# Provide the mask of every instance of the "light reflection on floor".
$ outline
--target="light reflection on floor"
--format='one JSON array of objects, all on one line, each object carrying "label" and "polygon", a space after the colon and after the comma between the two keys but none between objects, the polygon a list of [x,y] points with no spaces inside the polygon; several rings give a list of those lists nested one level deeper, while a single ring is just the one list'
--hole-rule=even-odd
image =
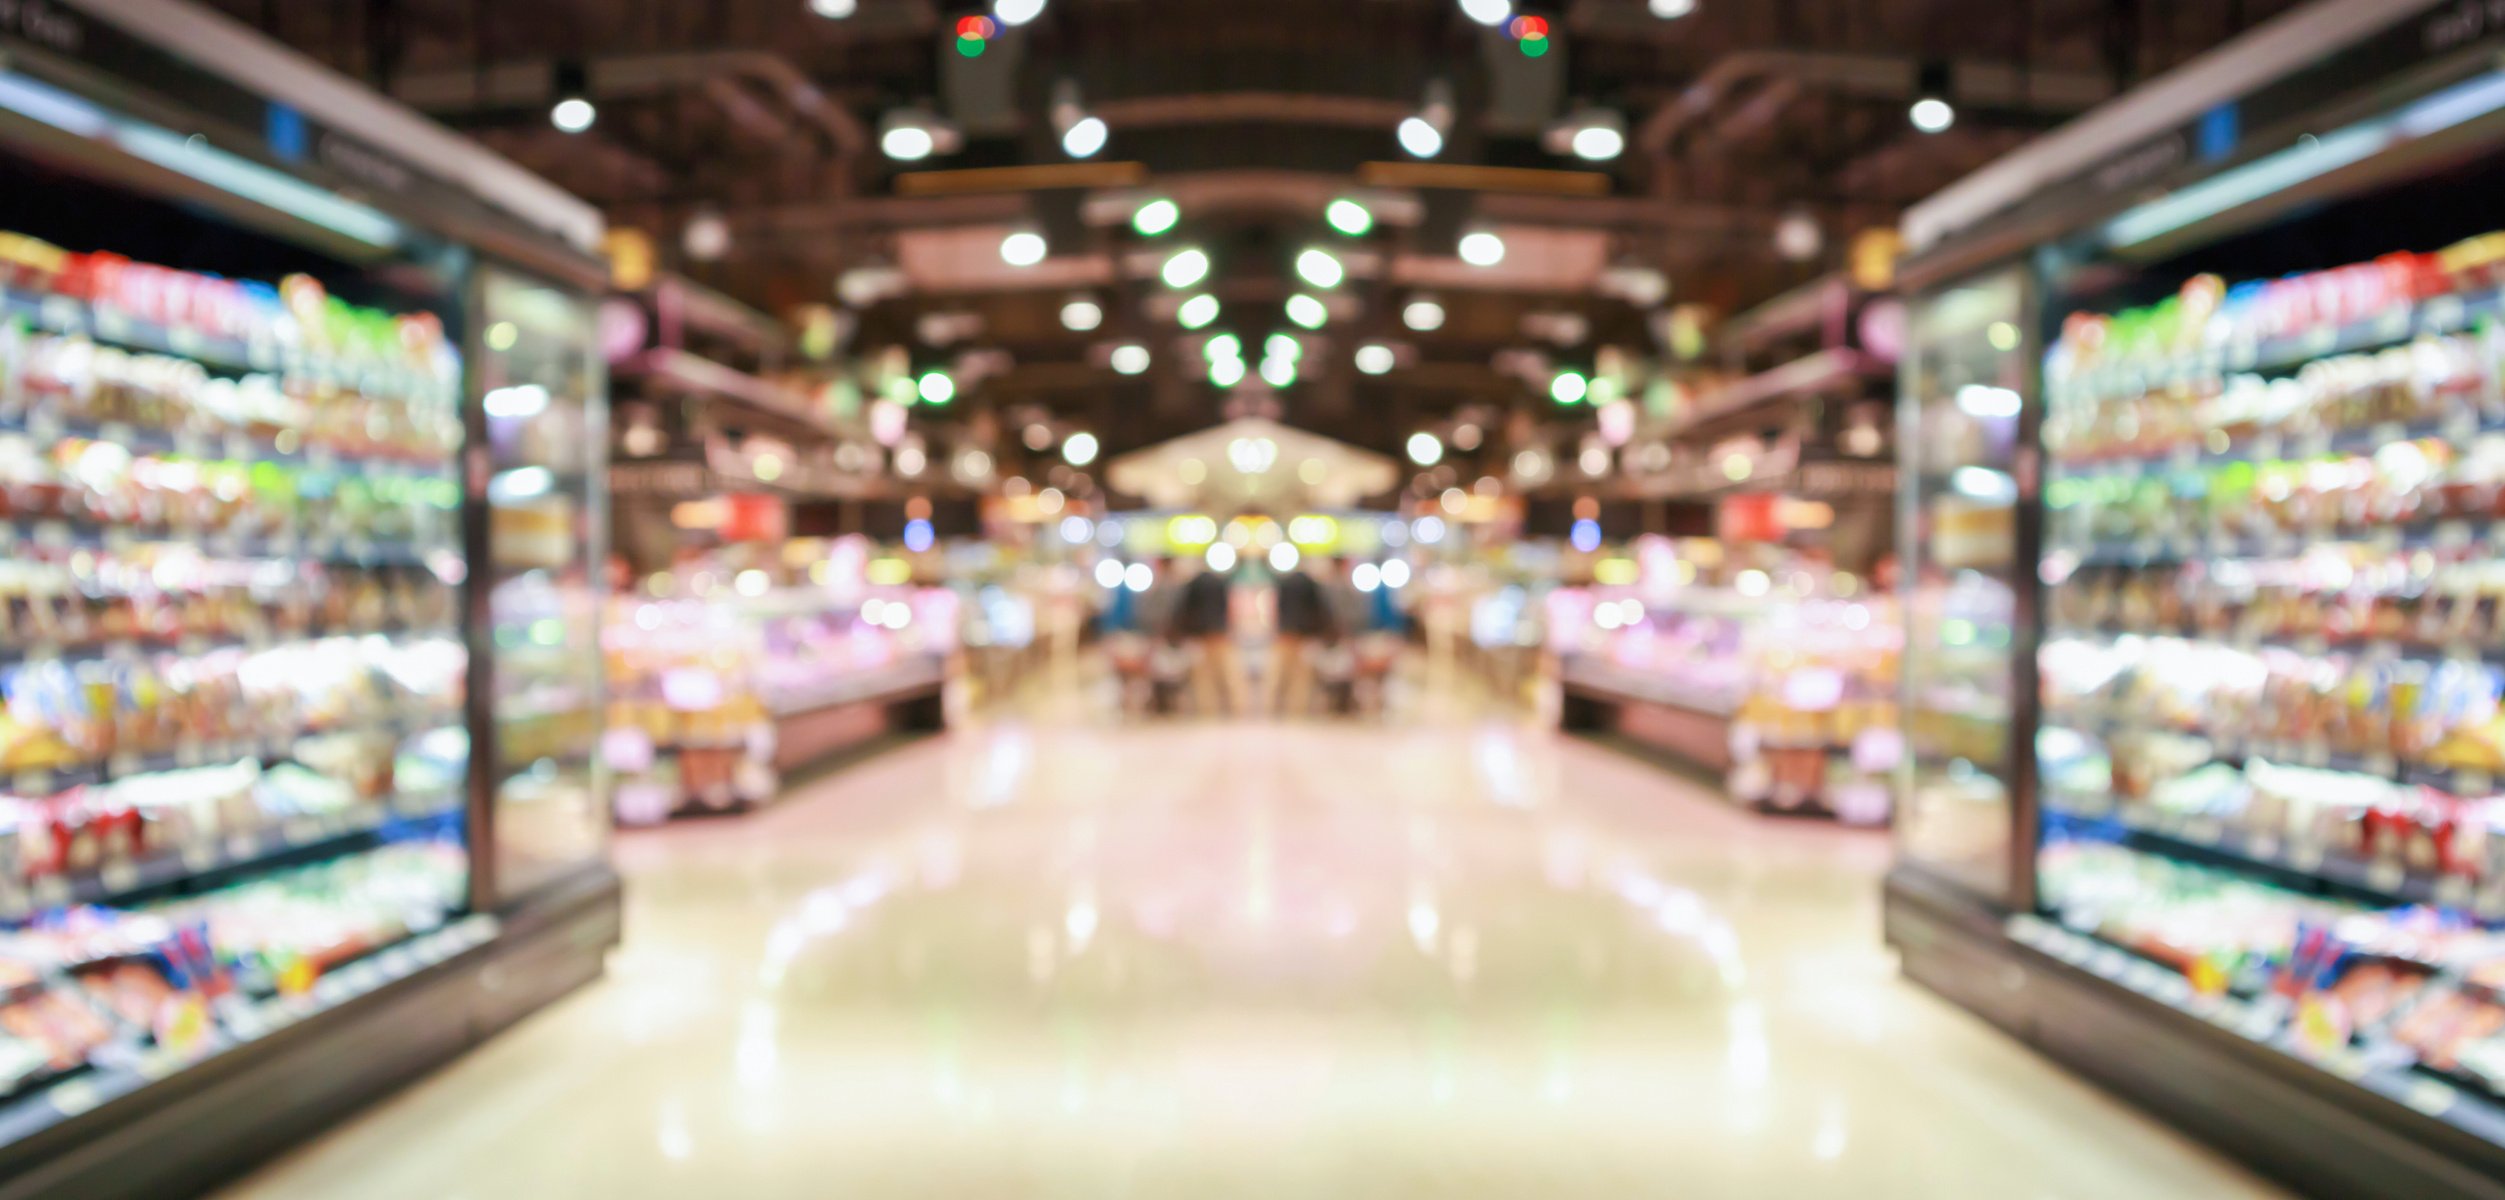
[{"label": "light reflection on floor", "polygon": [[869,1197],[2217,1197],[2262,1193],[2251,1179],[1899,980],[1877,939],[1883,836],[1745,816],[1652,768],[1509,721],[1454,716],[1390,726],[1001,722],[902,749],[809,788],[775,811],[629,836],[618,849],[630,886],[627,940],[608,979],[250,1182],[254,1197],[754,1196]]}]

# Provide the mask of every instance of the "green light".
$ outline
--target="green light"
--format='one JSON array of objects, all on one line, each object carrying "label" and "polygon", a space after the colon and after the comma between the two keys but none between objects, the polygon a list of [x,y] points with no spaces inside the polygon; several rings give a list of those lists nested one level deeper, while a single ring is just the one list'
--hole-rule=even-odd
[{"label": "green light", "polygon": [[1315,287],[1325,289],[1335,288],[1344,280],[1345,271],[1338,259],[1327,251],[1315,248],[1302,251],[1295,263],[1296,272],[1303,279]]},{"label": "green light", "polygon": [[1296,364],[1288,359],[1272,357],[1264,360],[1260,366],[1261,379],[1275,389],[1284,389],[1294,384],[1297,376]]},{"label": "green light", "polygon": [[921,375],[916,383],[916,393],[922,401],[935,405],[945,405],[955,397],[956,389],[952,378],[944,372],[935,370]]},{"label": "green light", "polygon": [[1578,372],[1568,370],[1559,372],[1552,380],[1550,391],[1552,398],[1561,405],[1572,405],[1582,402],[1589,393],[1589,379]]},{"label": "green light", "polygon": [[1144,203],[1135,211],[1132,221],[1135,232],[1144,237],[1156,237],[1172,231],[1179,223],[1180,215],[1179,205],[1171,199],[1157,198]]},{"label": "green light", "polygon": [[1194,296],[1183,303],[1178,311],[1178,319],[1184,328],[1194,330],[1204,328],[1218,319],[1222,311],[1221,304],[1214,295],[1203,293]]},{"label": "green light", "polygon": [[1231,388],[1241,384],[1245,377],[1247,369],[1241,358],[1217,358],[1210,363],[1209,376],[1211,383],[1222,388]]},{"label": "green light", "polygon": [[1205,342],[1203,348],[1205,358],[1213,363],[1223,359],[1240,359],[1242,355],[1241,342],[1237,335],[1229,332],[1214,335]]},{"label": "green light", "polygon": [[1551,39],[1545,37],[1524,39],[1519,42],[1522,52],[1525,56],[1535,58],[1544,56],[1549,50]]},{"label": "green light", "polygon": [[1351,237],[1362,237],[1370,231],[1374,223],[1373,215],[1364,205],[1349,199],[1338,199],[1326,206],[1325,220],[1334,230]]},{"label": "green light", "polygon": [[1302,348],[1299,339],[1285,333],[1274,333],[1265,340],[1265,357],[1284,360],[1293,363],[1301,360]]},{"label": "green light", "polygon": [[961,37],[957,39],[957,51],[963,56],[969,58],[980,57],[987,48],[987,43],[983,38]]},{"label": "green light", "polygon": [[1320,330],[1329,320],[1328,308],[1321,300],[1308,294],[1299,293],[1290,297],[1285,303],[1285,313],[1293,323],[1310,330]]},{"label": "green light", "polygon": [[1190,287],[1204,279],[1209,274],[1211,263],[1207,254],[1196,248],[1179,251],[1167,260],[1161,270],[1161,277],[1168,286],[1178,289]]}]

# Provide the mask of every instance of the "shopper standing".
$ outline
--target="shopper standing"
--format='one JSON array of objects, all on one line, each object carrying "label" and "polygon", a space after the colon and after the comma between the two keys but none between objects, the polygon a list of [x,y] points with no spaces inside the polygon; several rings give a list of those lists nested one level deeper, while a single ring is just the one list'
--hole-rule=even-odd
[{"label": "shopper standing", "polygon": [[1193,685],[1196,706],[1205,714],[1244,712],[1245,688],[1242,683],[1241,664],[1233,639],[1232,602],[1232,574],[1204,566],[1185,583],[1176,605],[1169,631],[1174,638],[1194,646]]},{"label": "shopper standing", "polygon": [[1293,569],[1280,573],[1275,584],[1277,623],[1272,669],[1265,686],[1265,710],[1281,715],[1308,710],[1312,689],[1312,653],[1317,642],[1331,637],[1337,623],[1321,586],[1306,569]]}]

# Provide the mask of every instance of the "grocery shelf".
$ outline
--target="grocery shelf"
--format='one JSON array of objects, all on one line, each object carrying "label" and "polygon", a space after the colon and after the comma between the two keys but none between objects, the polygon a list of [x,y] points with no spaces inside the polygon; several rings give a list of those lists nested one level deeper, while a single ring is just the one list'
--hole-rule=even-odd
[{"label": "grocery shelf", "polygon": [[2249,636],[2240,632],[2217,634],[2189,627],[2167,628],[2133,628],[2109,621],[2089,626],[2056,627],[2048,632],[2047,640],[2092,640],[2110,642],[2118,638],[2173,639],[2247,651],[2282,650],[2313,656],[2352,655],[2379,660],[2462,661],[2475,660],[2505,665],[2505,645],[2485,645],[2469,642],[2433,642],[2411,639],[2377,638],[2331,638],[2323,636]]},{"label": "grocery shelf", "polygon": [[2292,765],[2346,772],[2400,782],[2418,783],[2467,795],[2482,795],[2495,790],[2495,773],[2478,768],[2404,760],[2389,754],[2361,754],[2334,750],[2318,739],[2292,741],[2265,737],[2255,737],[2170,723],[2142,723],[2107,713],[2055,706],[2046,708],[2041,721],[2045,726],[2071,729],[2108,744],[2118,735],[2164,733],[2205,738],[2212,743],[2212,760],[2239,765],[2256,758]]},{"label": "grocery shelf", "polygon": [[2363,454],[2396,442],[2429,439],[2460,441],[2486,435],[2505,434],[2505,420],[2486,419],[2470,412],[2451,419],[2425,422],[2382,422],[2359,428],[2291,433],[2265,432],[2232,442],[2223,451],[2187,444],[2156,454],[2106,454],[2075,458],[2051,457],[2049,464],[2056,478],[2157,475],[2228,465],[2313,458],[2331,454]]},{"label": "grocery shelf", "polygon": [[2241,829],[2215,816],[2133,812],[2115,808],[2110,797],[2048,794],[2045,813],[2048,830],[2064,830],[2197,865],[2229,868],[2292,890],[2331,894],[2390,907],[2425,904],[2471,911],[2486,922],[2505,920],[2505,887],[2476,888],[2466,877],[2413,870],[2394,859],[2370,859]]},{"label": "grocery shelf", "polygon": [[945,677],[942,665],[935,659],[897,664],[881,670],[840,678],[830,686],[806,692],[787,693],[771,697],[768,702],[769,715],[781,719],[821,709],[859,703],[889,701],[938,687]]},{"label": "grocery shelf", "polygon": [[310,723],[290,733],[265,737],[191,742],[169,752],[146,754],[117,754],[103,761],[59,767],[25,767],[9,773],[8,784],[21,794],[44,795],[77,786],[93,784],[139,775],[250,758],[284,758],[297,738],[336,733],[389,733],[404,738],[434,728],[459,723],[459,712],[411,711],[339,723]]},{"label": "grocery shelf", "polygon": [[369,811],[291,817],[263,827],[70,874],[47,876],[21,891],[13,881],[0,880],[0,923],[20,921],[39,911],[74,905],[124,906],[163,894],[201,889],[239,877],[335,857],[389,841],[425,836],[456,826],[462,807],[437,800],[422,813],[407,816],[384,807]]},{"label": "grocery shelf", "polygon": [[222,1005],[217,1015],[222,1029],[206,1046],[181,1053],[160,1047],[137,1055],[125,1065],[88,1067],[0,1102],[0,1146],[15,1144],[36,1133],[135,1093],[155,1082],[235,1053],[281,1030],[339,1008],[495,940],[501,927],[495,916],[480,914],[459,918],[336,967],[322,975],[307,992]]},{"label": "grocery shelf", "polygon": [[42,331],[78,336],[122,348],[182,357],[205,366],[240,372],[300,372],[367,386],[374,377],[399,387],[424,386],[430,382],[415,373],[389,370],[381,365],[341,362],[269,339],[221,337],[141,319],[111,306],[57,294],[40,294],[18,289],[0,289],[0,323],[17,320]]},{"label": "grocery shelf", "polygon": [[2301,1050],[2288,1036],[2289,1016],[2275,1004],[2196,992],[2181,975],[2128,953],[2104,941],[2030,914],[2015,914],[2006,920],[2009,939],[2094,978],[2200,1021],[2311,1070],[2317,1070],[2495,1146],[2505,1146],[2505,1101],[2414,1067],[2380,1063],[2357,1049]]},{"label": "grocery shelf", "polygon": [[1604,694],[1610,697],[1675,708],[1722,720],[1734,718],[1738,708],[1736,700],[1691,688],[1673,688],[1660,681],[1637,672],[1572,656],[1563,663],[1563,683],[1568,686]]},{"label": "grocery shelf", "polygon": [[2285,530],[2261,536],[2179,532],[2124,538],[2099,538],[2082,541],[2055,541],[2047,546],[2047,555],[2069,555],[2079,567],[2114,566],[2133,567],[2211,559],[2280,559],[2296,557],[2309,549],[2330,543],[2359,543],[2387,550],[2482,550],[2491,554],[2505,553],[2505,525],[2488,519],[2440,518],[2401,523],[2349,526],[2312,530]]},{"label": "grocery shelf", "polygon": [[318,444],[283,451],[274,440],[235,432],[219,434],[172,430],[123,422],[90,422],[53,419],[39,410],[19,414],[0,413],[0,435],[21,435],[45,444],[67,438],[118,444],[136,455],[167,455],[193,459],[218,459],[297,466],[317,471],[366,477],[380,475],[419,479],[451,480],[450,450],[438,458],[423,460],[400,456],[341,453]]},{"label": "grocery shelf", "polygon": [[0,518],[0,552],[26,541],[46,549],[119,551],[131,546],[167,542],[203,550],[212,555],[230,558],[315,560],[329,564],[365,567],[426,565],[431,555],[451,550],[447,545],[423,539],[373,539],[349,535],[284,533],[266,536],[247,536],[214,531],[143,527],[68,518],[11,516]]},{"label": "grocery shelf", "polygon": [[402,643],[457,638],[458,631],[450,627],[392,623],[374,627],[329,629],[274,636],[266,632],[204,636],[190,635],[173,638],[122,638],[66,646],[26,645],[0,647],[0,669],[21,664],[56,662],[73,668],[90,662],[128,662],[158,655],[198,656],[232,648],[260,652],[289,649],[338,638],[385,637]]},{"label": "grocery shelf", "polygon": [[2458,332],[2483,319],[2505,315],[2505,293],[2493,288],[2428,298],[2411,305],[2396,305],[2375,316],[2337,326],[2318,326],[2301,334],[2228,340],[2198,356],[2157,363],[2112,363],[2089,369],[2061,383],[2056,389],[2076,398],[2122,397],[2194,379],[2229,373],[2267,373],[2295,368],[2322,357],[2387,348],[2424,336]]}]

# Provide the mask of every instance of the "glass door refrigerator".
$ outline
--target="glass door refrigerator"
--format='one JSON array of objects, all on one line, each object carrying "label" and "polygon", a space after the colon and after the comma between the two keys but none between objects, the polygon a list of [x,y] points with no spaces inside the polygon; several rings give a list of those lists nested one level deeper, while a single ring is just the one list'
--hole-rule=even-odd
[{"label": "glass door refrigerator", "polygon": [[2303,8],[1920,205],[1908,218],[1915,344],[1904,375],[1904,542],[1922,556],[1906,577],[1906,776],[1886,927],[1909,975],[2312,1195],[2497,1196],[2505,1186],[2505,629],[2505,222],[2487,199],[2505,179],[2505,40],[2456,6],[2331,0]]},{"label": "glass door refrigerator", "polygon": [[101,0],[30,8],[0,26],[0,1196],[184,1194],[236,1172],[595,976],[616,934],[617,883],[605,860],[602,780],[588,764],[599,708],[600,473],[605,395],[583,313],[600,283],[597,214],[492,156],[206,10],[155,0]]}]

